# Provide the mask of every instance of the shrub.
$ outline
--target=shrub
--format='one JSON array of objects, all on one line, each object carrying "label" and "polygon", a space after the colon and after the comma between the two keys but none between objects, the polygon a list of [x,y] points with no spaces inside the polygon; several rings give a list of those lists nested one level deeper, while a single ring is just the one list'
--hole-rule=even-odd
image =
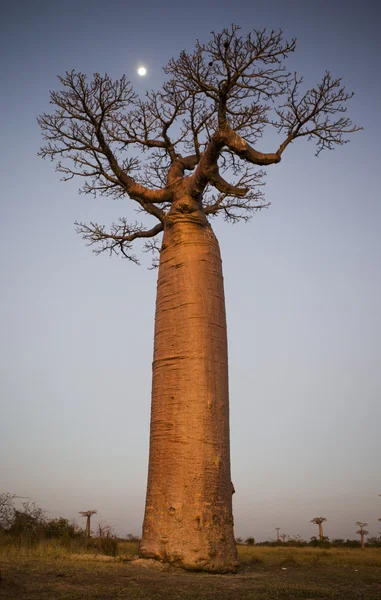
[{"label": "shrub", "polygon": [[132,542],[140,542],[140,537],[130,533],[126,535],[126,540]]},{"label": "shrub", "polygon": [[65,536],[69,538],[79,537],[85,534],[74,522],[70,522],[69,520],[62,517],[59,517],[48,521],[44,524],[43,529],[44,535],[49,538],[60,538]]},{"label": "shrub", "polygon": [[103,554],[110,556],[116,556],[118,547],[118,542],[115,536],[114,536],[107,534],[107,535],[101,538],[100,539],[100,547]]},{"label": "shrub", "polygon": [[345,546],[349,548],[360,548],[361,546],[361,542],[358,540],[353,540],[347,539],[345,543]]},{"label": "shrub", "polygon": [[324,535],[322,539],[320,539],[315,536],[312,536],[309,545],[316,547],[323,548],[327,549],[331,547],[331,543],[328,537]]},{"label": "shrub", "polygon": [[100,551],[104,554],[110,556],[116,556],[118,547],[118,541],[112,530],[111,526],[107,525],[99,524],[98,527],[98,539]]},{"label": "shrub", "polygon": [[14,501],[15,495],[7,493],[0,493],[0,531],[4,531],[8,530],[13,520],[15,510],[14,505]]},{"label": "shrub", "polygon": [[11,523],[7,530],[9,534],[15,537],[24,538],[31,540],[35,540],[43,536],[43,530],[46,520],[43,510],[35,505],[36,504],[27,502],[22,504],[23,508],[22,510],[14,509]]}]

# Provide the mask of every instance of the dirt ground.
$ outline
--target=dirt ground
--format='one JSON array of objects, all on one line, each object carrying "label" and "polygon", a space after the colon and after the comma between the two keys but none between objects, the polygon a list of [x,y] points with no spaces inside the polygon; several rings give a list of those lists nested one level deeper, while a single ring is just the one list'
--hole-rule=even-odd
[{"label": "dirt ground", "polygon": [[173,568],[162,571],[130,562],[63,560],[45,561],[30,560],[21,562],[5,561],[0,562],[1,577],[0,586],[0,598],[15,600],[71,600],[90,599],[109,600],[122,598],[132,600],[261,600],[288,599],[381,600],[381,569],[377,567],[362,567],[357,569],[352,566],[291,566],[287,567],[255,565],[243,566],[237,575],[216,575],[186,572]]}]

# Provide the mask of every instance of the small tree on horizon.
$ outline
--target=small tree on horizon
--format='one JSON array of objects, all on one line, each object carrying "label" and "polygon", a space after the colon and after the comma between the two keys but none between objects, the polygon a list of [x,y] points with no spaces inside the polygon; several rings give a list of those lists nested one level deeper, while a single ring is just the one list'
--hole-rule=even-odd
[{"label": "small tree on horizon", "polygon": [[[139,214],[148,220],[131,221],[124,215],[108,228],[95,222],[77,224],[77,230],[96,253],[118,254],[132,263],[138,262],[132,243],[141,240],[145,250],[158,251],[159,261],[155,324],[149,464],[145,514],[140,554],[187,568],[218,572],[234,571],[238,565],[233,525],[230,459],[227,338],[222,262],[218,243],[210,222],[219,215],[229,223],[246,222],[265,204],[262,190],[265,167],[279,163],[288,147],[299,138],[316,142],[316,154],[347,143],[346,134],[359,130],[346,115],[346,102],[353,96],[327,71],[318,85],[306,90],[302,78],[286,68],[286,59],[295,49],[295,40],[285,41],[281,31],[256,30],[240,36],[240,28],[234,25],[220,33],[212,33],[209,43],[196,42],[195,49],[170,59],[164,70],[167,79],[159,91],[150,91],[140,99],[124,75],[118,81],[97,73],[89,80],[85,74],[71,70],[59,78],[61,89],[50,94],[54,112],[41,115],[39,122],[46,142],[39,155],[56,161],[56,169],[65,181],[78,177],[84,181],[82,192],[116,199],[129,198]],[[266,130],[280,134],[274,152],[264,153],[257,149]]]},{"label": "small tree on horizon", "polygon": [[323,532],[323,528],[322,523],[327,521],[327,518],[323,517],[314,517],[310,522],[318,525],[319,529],[319,539],[322,540],[323,540],[324,536]]},{"label": "small tree on horizon", "polygon": [[97,514],[97,510],[90,510],[86,511],[79,511],[79,512],[82,516],[86,517],[86,524],[85,533],[86,537],[90,538],[91,536],[91,517],[95,514]]},{"label": "small tree on horizon", "polygon": [[361,528],[356,532],[356,533],[360,535],[361,541],[361,546],[364,550],[365,546],[365,536],[369,535],[369,531],[365,530],[364,527],[365,527],[369,524],[365,522],[356,522],[356,525]]}]

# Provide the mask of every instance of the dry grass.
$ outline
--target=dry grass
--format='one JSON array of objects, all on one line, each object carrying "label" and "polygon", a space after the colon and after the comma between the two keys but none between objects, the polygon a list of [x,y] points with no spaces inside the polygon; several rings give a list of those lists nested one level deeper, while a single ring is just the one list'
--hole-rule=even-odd
[{"label": "dry grass", "polygon": [[337,567],[356,566],[364,566],[377,567],[381,568],[381,548],[354,549],[350,548],[337,548],[323,549],[308,547],[299,548],[291,547],[246,546],[240,545],[238,549],[240,561],[244,564],[255,564],[269,566],[287,566],[287,564],[297,566],[333,566]]},{"label": "dry grass", "polygon": [[290,600],[298,599],[345,600],[381,600],[381,549],[329,549],[277,547],[239,546],[238,550],[242,566],[238,575],[215,575],[188,573],[176,568],[170,568],[164,572],[145,568],[130,559],[137,553],[137,544],[133,542],[119,542],[116,557],[105,556],[75,544],[65,548],[61,543],[52,541],[39,543],[32,547],[0,546],[0,565],[2,576],[0,587],[0,598],[7,600],[80,600],[84,599],[107,600],[122,598],[129,600]]},{"label": "dry grass", "polygon": [[[295,547],[286,547],[250,546],[238,545],[239,560],[243,566],[254,565],[266,567],[300,566],[333,566],[337,567],[358,566],[381,567],[381,548],[354,549],[350,548],[337,548],[323,549],[308,547],[299,548]],[[37,561],[54,560],[76,560],[80,559],[93,560],[100,560],[102,553],[92,545],[87,546],[84,540],[75,540],[63,543],[59,540],[42,540],[35,544],[25,545],[10,544],[0,545],[0,560],[18,561],[33,560]],[[128,541],[119,541],[116,556],[106,558],[118,562],[130,559],[138,554],[138,543]]]},{"label": "dry grass", "polygon": [[[102,554],[96,547],[96,543],[88,545],[85,539],[72,540],[42,540],[33,544],[23,543],[25,544],[9,543],[2,545],[0,542],[0,560],[20,561],[31,560],[43,561],[50,560],[77,560],[79,557],[91,559]],[[137,554],[138,546],[136,542],[131,542],[123,541],[118,544],[115,560],[132,556]]]}]

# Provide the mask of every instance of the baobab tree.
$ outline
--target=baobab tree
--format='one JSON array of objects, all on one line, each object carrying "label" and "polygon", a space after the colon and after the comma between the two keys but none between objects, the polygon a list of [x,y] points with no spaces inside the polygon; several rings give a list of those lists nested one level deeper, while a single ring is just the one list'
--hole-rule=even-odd
[{"label": "baobab tree", "polygon": [[[312,89],[304,89],[302,78],[286,70],[286,59],[295,50],[295,41],[285,41],[281,32],[254,31],[242,37],[237,26],[213,34],[209,43],[197,42],[193,52],[183,51],[165,67],[166,80],[160,90],[148,92],[143,100],[136,95],[126,76],[114,81],[107,75],[95,74],[92,80],[73,70],[58,78],[63,89],[51,92],[51,101],[56,111],[38,118],[46,144],[41,150],[41,157],[56,160],[56,168],[65,181],[77,176],[84,179],[83,192],[117,198],[129,198],[139,214],[145,214],[148,222],[130,222],[125,215],[108,228],[95,222],[76,224],[77,230],[97,254],[104,252],[138,263],[132,242],[143,241],[145,250],[158,251],[159,263],[155,323],[149,467],[146,505],[140,554],[187,568],[221,572],[233,571],[238,565],[233,530],[229,429],[227,339],[222,266],[218,242],[210,222],[217,215],[229,222],[248,221],[253,213],[266,206],[262,192],[264,166],[279,164],[288,146],[299,138],[317,141],[317,153],[346,143],[346,135],[358,129],[345,114],[347,101],[353,96],[328,71]],[[274,152],[264,153],[256,148],[266,128],[279,132],[279,144]]]},{"label": "baobab tree", "polygon": [[278,527],[274,528],[276,529],[277,535],[276,541],[279,542],[280,540],[280,536],[279,531],[280,533],[280,528]]},{"label": "baobab tree", "polygon": [[98,514],[96,510],[89,510],[87,511],[80,511],[79,514],[80,514],[85,517],[86,517],[86,523],[85,534],[87,537],[91,537],[91,530],[90,526],[91,518],[94,514]]},{"label": "baobab tree", "polygon": [[369,531],[365,530],[364,527],[365,527],[369,524],[365,522],[356,522],[356,526],[360,527],[360,528],[356,533],[360,535],[361,539],[361,546],[364,550],[365,546],[365,539],[364,539],[366,535],[369,535]]},{"label": "baobab tree", "polygon": [[326,521],[327,521],[327,519],[323,517],[315,517],[309,522],[311,522],[318,525],[319,529],[319,539],[322,540],[323,540],[324,535],[323,534],[323,528],[322,523]]}]

